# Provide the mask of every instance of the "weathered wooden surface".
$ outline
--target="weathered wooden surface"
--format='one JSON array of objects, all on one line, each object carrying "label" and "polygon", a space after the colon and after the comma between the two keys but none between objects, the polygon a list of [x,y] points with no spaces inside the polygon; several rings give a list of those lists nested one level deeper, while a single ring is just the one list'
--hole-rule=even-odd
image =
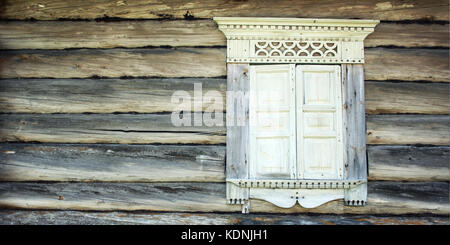
[{"label": "weathered wooden surface", "polygon": [[365,50],[365,80],[397,80],[420,81],[445,82],[449,82],[450,71],[449,70],[449,49],[413,49],[385,48],[373,48]]},{"label": "weathered wooden surface", "polygon": [[[40,77],[65,78],[86,78],[95,76],[106,77],[120,77],[124,76],[143,77],[155,76],[160,77],[217,77],[226,75],[225,54],[225,48],[151,48],[149,49],[89,49],[67,50],[24,50],[4,51],[0,52],[0,73],[2,78],[36,78]],[[366,61],[365,68],[365,80],[395,80],[448,82],[449,73],[449,51],[445,49],[420,49],[368,48],[365,52]]]},{"label": "weathered wooden surface", "polygon": [[387,46],[410,47],[448,47],[449,45],[448,39],[449,33],[449,24],[423,24],[381,23],[376,26],[376,30],[364,40],[364,46],[367,47]]},{"label": "weathered wooden surface", "polygon": [[109,48],[124,47],[131,48],[151,46],[226,46],[226,40],[224,35],[218,29],[213,20],[176,20],[168,21],[150,20],[148,21],[128,21],[112,22],[78,21],[74,22],[70,21],[46,21],[38,22],[6,21],[0,22],[0,47],[3,49],[53,49],[76,48]]},{"label": "weathered wooden surface", "polygon": [[[179,181],[206,182],[223,182],[225,178],[225,153],[226,149],[224,145],[197,145],[193,146],[177,145],[127,145],[105,144],[48,144],[4,143],[0,145],[0,181],[62,181],[91,182],[95,181],[124,182],[174,182]],[[450,177],[449,165],[450,153],[450,147],[381,146],[368,145],[369,180],[410,181],[448,181]],[[163,169],[164,175],[160,174]]]},{"label": "weathered wooden surface", "polygon": [[[89,210],[119,211],[117,210],[130,211],[142,210],[153,211],[196,212],[239,212],[241,207],[234,205],[227,205],[225,198],[225,183],[154,183],[150,184],[144,183],[42,183],[2,182],[0,186],[0,207],[14,209]],[[344,206],[341,200],[329,202],[315,209],[305,209],[298,205],[289,209],[279,208],[267,202],[257,200],[253,200],[251,204],[253,213],[263,212],[268,213],[300,213],[304,212],[323,213],[334,213],[338,214],[347,213],[370,214],[400,214],[429,213],[446,215],[450,212],[449,199],[449,182],[431,182],[423,183],[419,182],[407,183],[382,181],[384,182],[369,182],[369,194],[367,207],[350,207]]]},{"label": "weathered wooden surface", "polygon": [[130,182],[175,182],[179,181],[208,182],[224,182],[224,176],[225,146],[190,145],[127,145],[105,144],[72,144],[0,144],[0,181],[84,181],[88,182],[97,181]]},{"label": "weathered wooden surface", "polygon": [[448,21],[448,2],[441,0],[422,1],[418,0],[393,0],[389,1],[383,0],[364,0],[356,2],[348,0],[327,2],[320,4],[313,0],[305,0],[293,2],[288,0],[260,2],[255,0],[243,1],[232,1],[216,0],[204,2],[200,1],[195,2],[184,0],[175,1],[149,0],[140,1],[136,0],[119,1],[99,0],[94,1],[72,0],[69,5],[65,0],[5,0],[1,9],[1,17],[7,19],[33,19],[51,20],[60,18],[71,19],[89,19],[106,17],[129,18],[210,18],[216,16],[280,17],[280,13],[285,17],[336,18],[352,18],[394,20],[410,20],[423,19]]},{"label": "weathered wooden surface", "polygon": [[449,221],[448,216],[385,216],[363,215],[315,215],[293,214],[286,215],[280,214],[242,214],[234,213],[230,214],[190,213],[163,213],[141,212],[92,212],[70,211],[35,211],[13,210],[0,210],[0,224],[3,225],[115,225],[448,225]]},{"label": "weathered wooden surface", "polygon": [[[150,20],[144,21],[97,22],[91,21],[66,21],[62,22],[56,21],[31,22],[15,21],[6,21],[0,22],[0,48],[5,49],[53,49],[76,48],[111,48],[122,47],[133,48],[151,46],[226,46],[225,36],[218,29],[213,20],[171,20],[167,21]],[[426,24],[380,23],[376,28],[375,32],[368,36],[364,41],[365,47],[389,46],[412,47],[448,47],[449,24]]]},{"label": "weathered wooden surface", "polygon": [[[171,122],[171,114],[92,114],[88,115],[82,114],[2,114],[0,117],[0,141],[18,141],[31,142],[29,141],[48,142],[77,143],[94,143],[145,144],[149,143],[194,144],[214,144],[225,143],[225,137],[226,131],[224,127],[214,126],[210,127],[204,126],[182,126],[176,127]],[[191,116],[192,122],[195,116]]]},{"label": "weathered wooden surface", "polygon": [[[205,126],[184,126],[176,127],[171,122],[171,114],[38,114],[0,114],[0,141],[19,142],[87,143],[147,144],[152,143],[179,144],[226,144],[226,133],[225,126],[215,126],[211,127]],[[367,144],[417,144],[450,145],[449,128],[449,115],[369,115],[367,119]]]},{"label": "weathered wooden surface", "polygon": [[365,81],[366,107],[366,114],[394,114],[398,113],[437,114],[450,114],[449,99],[449,83],[425,83],[403,82],[395,83],[391,82],[371,81]]},{"label": "weathered wooden surface", "polygon": [[425,147],[403,146],[375,146],[373,145],[368,147],[369,173],[369,179],[372,180],[409,181],[450,181],[450,147]]},{"label": "weathered wooden surface", "polygon": [[[207,108],[221,110],[225,110],[226,90],[226,83],[224,78],[194,78],[166,79],[152,78],[150,79],[21,79],[23,80],[13,79],[0,80],[0,111],[18,113],[83,113],[87,112],[96,113],[131,112],[145,113],[171,112],[178,106],[178,102],[172,104],[172,95],[177,91],[185,91],[190,93],[192,106],[194,101],[194,85],[200,82],[203,92],[203,107],[198,108],[204,111]],[[206,93],[211,90],[220,92],[221,96],[211,97]],[[191,111],[199,109],[191,106]]]},{"label": "weathered wooden surface", "polygon": [[367,125],[367,144],[420,144],[443,145],[450,145],[450,115],[372,115],[368,116]]},{"label": "weathered wooden surface", "polygon": [[2,78],[23,77],[38,77],[71,78],[79,77],[83,78],[96,76],[103,77],[121,77],[125,76],[146,77],[212,77],[223,76],[226,74],[225,57],[225,49],[207,48],[151,48],[149,49],[105,49],[55,50],[4,51],[0,53],[0,73]]},{"label": "weathered wooden surface", "polygon": [[343,81],[342,90],[343,110],[342,114],[343,121],[342,126],[344,130],[343,139],[345,152],[344,156],[345,174],[346,179],[367,179],[366,139],[365,105],[364,82],[364,66],[357,64],[355,65],[346,65],[342,66],[342,73]]},{"label": "weathered wooden surface", "polygon": [[227,90],[233,93],[232,95],[236,95],[227,104],[227,118],[226,159],[226,174],[228,179],[245,179],[249,177],[248,167],[250,151],[249,146],[250,135],[249,134],[249,96],[245,95],[249,93],[250,86],[249,71],[249,64],[227,64]]},{"label": "weathered wooden surface", "polygon": [[[360,64],[348,64],[341,66],[342,78],[342,99],[343,103],[342,120],[343,136],[342,138],[344,150],[343,162],[344,168],[344,178],[352,180],[359,179],[367,180],[367,174],[368,170],[366,152],[366,125],[365,108],[364,67]],[[364,205],[361,203],[367,203],[367,185],[365,183],[354,188],[344,190],[344,200],[347,205],[357,206]]]},{"label": "weathered wooden surface", "polygon": [[[145,113],[170,112],[178,105],[170,101],[175,91],[182,90],[191,94],[193,103],[193,92],[195,83],[201,83],[203,91],[203,96],[206,100],[207,92],[211,90],[218,91],[222,97],[214,97],[215,108],[225,110],[226,90],[226,80],[221,78],[205,78],[163,79],[156,78],[138,79],[125,79],[6,79],[0,80],[0,111],[10,113],[83,113],[87,112],[96,113],[131,112]],[[391,82],[371,81],[365,81],[366,105],[366,114],[395,114],[399,113],[438,114],[449,114],[449,83],[443,83]],[[203,110],[213,104],[204,100]]]}]

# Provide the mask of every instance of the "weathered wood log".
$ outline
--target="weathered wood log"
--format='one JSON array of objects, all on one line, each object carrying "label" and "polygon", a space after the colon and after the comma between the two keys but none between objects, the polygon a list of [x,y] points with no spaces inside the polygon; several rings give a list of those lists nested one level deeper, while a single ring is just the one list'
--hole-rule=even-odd
[{"label": "weathered wood log", "polygon": [[368,147],[369,177],[370,180],[413,181],[450,181],[450,147],[424,147],[402,146],[376,146],[372,145]]},{"label": "weathered wood log", "polygon": [[292,214],[265,214],[213,213],[162,213],[140,212],[93,212],[71,211],[37,211],[15,210],[0,210],[0,225],[449,225],[448,216],[385,216],[363,215],[326,215],[322,214],[316,215]]},{"label": "weathered wood log", "polygon": [[5,0],[2,7],[2,18],[9,19],[26,19],[30,18],[44,20],[52,20],[61,18],[68,19],[90,19],[106,17],[125,18],[184,18],[188,19],[195,18],[210,18],[216,16],[251,16],[279,17],[282,12],[284,17],[339,18],[356,18],[390,20],[410,20],[423,19],[448,21],[448,2],[440,0],[421,1],[417,0],[393,0],[389,1],[381,0],[364,0],[356,2],[350,0],[330,2],[319,4],[313,0],[305,0],[293,2],[287,0],[262,2],[253,0],[243,2],[239,1],[231,1],[217,0],[205,2],[195,2],[183,0],[169,2],[160,0],[156,1],[145,0],[141,1],[132,0],[124,1],[114,1],[102,0],[92,1],[74,0],[69,3],[62,0]]},{"label": "weathered wood log", "polygon": [[[221,78],[206,78],[163,79],[154,78],[150,79],[6,79],[0,80],[0,111],[8,113],[102,113],[127,112],[150,113],[171,112],[179,104],[170,102],[175,91],[182,90],[191,94],[191,103],[193,99],[194,83],[201,83],[205,100],[203,111],[208,107],[216,109],[225,110],[226,90],[226,80]],[[448,97],[449,83],[382,82],[378,81],[365,81],[366,113],[371,114],[394,114],[398,113],[437,114],[449,114],[450,109]],[[206,97],[209,90],[218,91],[222,97]]]},{"label": "weathered wood log", "polygon": [[[217,77],[226,75],[225,54],[225,48],[178,48],[166,49],[157,48],[153,49],[91,49],[69,50],[34,50],[4,51],[0,52],[0,78],[36,78],[40,77],[65,78],[86,78],[95,76],[106,77],[118,77],[127,76],[140,77],[144,76],[171,77]],[[445,49],[413,49],[371,48],[366,50],[365,80],[394,80],[447,82],[450,72],[448,68],[449,62],[449,51]]]},{"label": "weathered wood log", "polygon": [[443,145],[450,145],[450,115],[372,115],[368,116],[367,125],[367,144],[420,144]]},{"label": "weathered wood log", "polygon": [[211,20],[195,20],[189,21],[185,20],[165,21],[151,20],[148,21],[93,22],[79,21],[74,22],[62,21],[51,21],[35,22],[13,21],[0,22],[0,44],[2,49],[53,49],[76,48],[107,48],[124,47],[131,48],[151,46],[226,46],[226,41],[225,37],[217,28],[215,23]]},{"label": "weathered wood log", "polygon": [[373,48],[365,50],[365,80],[398,80],[419,81],[423,80],[435,82],[449,82],[450,71],[449,70],[449,49],[413,49],[383,48]]},{"label": "weathered wood log", "polygon": [[[0,208],[19,209],[40,209],[63,210],[134,211],[138,210],[180,212],[235,212],[240,211],[240,207],[225,204],[225,183],[154,183],[150,184],[132,183],[36,183],[14,182],[2,182],[0,186]],[[262,212],[267,213],[300,213],[304,212],[340,214],[347,213],[370,214],[400,214],[429,213],[446,215],[450,212],[449,199],[449,182],[405,183],[382,181],[384,182],[369,182],[369,190],[368,205],[364,207],[346,207],[341,200],[333,201],[314,209],[305,209],[298,205],[289,209],[279,208],[267,202],[252,199],[252,213]]]},{"label": "weathered wood log", "polygon": [[366,114],[394,114],[398,113],[437,114],[449,114],[450,110],[449,103],[449,83],[424,83],[402,82],[397,83],[387,82],[365,81],[366,107]]},{"label": "weathered wood log", "polygon": [[[76,143],[101,143],[142,144],[159,143],[168,144],[225,144],[225,126],[184,126],[176,127],[171,122],[171,114],[92,114],[88,115],[82,114],[0,114],[0,142],[31,142]],[[450,145],[449,128],[449,115],[369,115],[367,119],[367,144],[417,144]]]},{"label": "weathered wood log", "polygon": [[390,46],[407,47],[448,47],[449,25],[447,24],[410,24],[380,23],[376,28],[374,32],[367,37],[364,41],[365,47]]},{"label": "weathered wood log", "polygon": [[[76,48],[109,48],[124,47],[133,48],[151,46],[226,46],[225,36],[218,30],[215,23],[211,20],[177,20],[167,21],[150,20],[146,21],[95,22],[78,21],[74,22],[66,21],[44,21],[40,22],[6,21],[0,22],[0,45],[2,49],[53,49]],[[412,47],[448,47],[449,24],[410,24],[380,23],[376,28],[375,32],[368,36],[364,41],[365,47],[389,46]]]},{"label": "weathered wood log", "polygon": [[[23,80],[13,79],[0,80],[0,111],[18,113],[83,113],[87,112],[96,113],[131,112],[145,113],[171,112],[179,105],[179,101],[172,103],[172,97],[176,91],[186,91],[191,95],[190,102],[194,103],[194,85],[200,82],[203,92],[203,105],[202,110],[210,109],[225,110],[226,90],[226,83],[224,78],[198,78],[164,79],[153,78],[151,79],[21,79]],[[222,96],[213,97],[206,93],[211,90],[219,92]],[[191,106],[192,111],[198,109]]]},{"label": "weathered wood log", "polygon": [[112,49],[108,50],[98,49],[64,50],[54,50],[6,51],[0,52],[0,77],[4,78],[21,77],[83,78],[96,76],[103,77],[121,77],[125,76],[146,77],[216,77],[226,75],[225,56],[225,49],[207,48],[179,48],[175,49],[165,48],[149,49]]},{"label": "weathered wood log", "polygon": [[[225,128],[222,126],[174,126],[171,121],[171,114],[92,114],[88,115],[82,114],[4,114],[0,116],[0,141],[27,142],[33,141],[46,142],[79,143],[107,143],[130,144],[164,143],[177,144],[217,144],[225,142]],[[196,117],[193,114],[191,121]]]},{"label": "weathered wood log", "polygon": [[[219,145],[198,145],[194,146],[176,145],[127,145],[105,144],[50,144],[2,143],[0,147],[0,181],[32,181],[119,182],[175,182],[179,181],[194,182],[223,182],[225,167],[225,146]],[[368,145],[369,180],[410,181],[448,181],[450,177],[448,161],[450,157],[450,147],[381,146]],[[160,170],[165,171],[162,176]]]},{"label": "weathered wood log", "polygon": [[179,181],[194,182],[224,182],[224,176],[225,146],[215,145],[197,145],[193,146],[185,145],[153,145],[79,144],[74,145],[66,144],[0,144],[0,181],[84,181],[88,182],[97,181],[128,182],[175,182]]}]

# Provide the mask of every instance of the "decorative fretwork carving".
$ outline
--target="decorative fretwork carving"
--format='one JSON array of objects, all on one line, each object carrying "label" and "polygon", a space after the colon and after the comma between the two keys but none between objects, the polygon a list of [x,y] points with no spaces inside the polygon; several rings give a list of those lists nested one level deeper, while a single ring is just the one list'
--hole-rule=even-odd
[{"label": "decorative fretwork carving", "polygon": [[364,46],[363,41],[367,35],[373,32],[378,21],[370,20],[313,19],[273,18],[252,18],[230,17],[215,17],[214,19],[218,24],[220,30],[223,31],[227,39],[227,63],[298,63],[321,64],[339,64],[364,63]]},{"label": "decorative fretwork carving", "polygon": [[322,41],[255,41],[253,43],[255,51],[253,56],[260,57],[294,57],[317,58],[334,57],[338,57],[338,42]]}]

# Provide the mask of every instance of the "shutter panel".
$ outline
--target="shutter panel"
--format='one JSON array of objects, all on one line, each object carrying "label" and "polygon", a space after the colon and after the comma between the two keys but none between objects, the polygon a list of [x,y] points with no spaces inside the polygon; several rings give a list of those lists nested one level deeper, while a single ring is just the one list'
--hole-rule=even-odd
[{"label": "shutter panel", "polygon": [[295,160],[296,156],[295,147],[295,65],[257,65],[255,66],[250,66],[250,100],[249,104],[250,136],[250,178],[255,179],[288,179],[295,178]]},{"label": "shutter panel", "polygon": [[[248,93],[249,85],[248,72],[249,64],[227,64],[227,92],[227,104],[226,125],[227,129],[226,148],[226,176],[227,180],[234,179],[248,179],[248,151],[249,137],[248,107],[249,102],[248,97],[244,95]],[[241,188],[231,183],[227,183],[226,188],[226,193],[228,203],[233,204],[245,204],[249,197],[248,188]]]},{"label": "shutter panel", "polygon": [[[349,180],[360,180],[367,181],[367,176],[366,141],[365,110],[364,87],[364,72],[363,65],[353,64],[343,65],[343,82],[344,86],[343,93],[343,100],[345,103],[343,119],[345,132],[344,137],[346,152],[344,156],[346,169],[345,178]],[[345,190],[345,204],[352,206],[361,206],[367,204],[367,182],[353,188]]]},{"label": "shutter panel", "polygon": [[300,179],[342,179],[343,175],[343,156],[342,133],[341,81],[340,74],[340,66],[336,65],[301,65],[297,67],[297,148],[298,174]]}]

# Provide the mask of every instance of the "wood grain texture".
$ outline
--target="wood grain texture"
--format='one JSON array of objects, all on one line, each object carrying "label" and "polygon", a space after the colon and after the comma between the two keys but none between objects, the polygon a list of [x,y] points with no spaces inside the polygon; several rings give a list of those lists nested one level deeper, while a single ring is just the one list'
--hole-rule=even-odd
[{"label": "wood grain texture", "polygon": [[183,126],[177,127],[171,124],[171,114],[89,114],[91,115],[77,114],[73,115],[67,114],[4,114],[0,116],[0,141],[21,141],[28,142],[32,141],[45,142],[80,143],[107,143],[130,144],[165,143],[178,144],[217,144],[225,142],[225,136],[226,132],[224,127],[215,126],[211,127],[203,126]]},{"label": "wood grain texture", "polygon": [[344,153],[345,179],[367,179],[366,139],[365,133],[366,131],[365,105],[364,82],[364,69],[363,65],[355,64],[357,65],[346,65],[342,66],[342,99],[344,104],[343,107],[343,127],[344,131],[343,135]]},{"label": "wood grain texture", "polygon": [[[131,112],[145,113],[171,112],[179,106],[178,102],[172,103],[172,97],[176,91],[186,91],[191,95],[190,102],[194,103],[194,87],[196,83],[201,84],[203,92],[203,105],[200,109],[204,112],[207,108],[221,110],[225,110],[226,90],[226,83],[224,78],[201,78],[161,79],[157,78],[147,79],[126,79],[10,79],[0,80],[0,111],[18,113],[83,113],[87,112],[96,113]],[[210,97],[207,92],[212,90],[220,92],[221,96]],[[191,106],[191,111],[199,110]]]},{"label": "wood grain texture", "polygon": [[[12,50],[0,52],[0,78],[7,78],[86,78],[95,76],[104,77],[150,77],[217,77],[226,75],[225,48],[152,48],[150,49],[88,49],[66,50]],[[387,48],[371,48],[366,50],[365,80],[393,80],[447,82],[450,74],[448,67],[449,63],[449,51],[445,49],[409,49]]]},{"label": "wood grain texture", "polygon": [[419,144],[442,145],[450,145],[450,116],[446,115],[373,115],[368,116],[367,125],[367,144]]},{"label": "wood grain texture", "polygon": [[121,77],[125,76],[144,77],[213,77],[224,76],[226,71],[225,60],[225,49],[203,48],[179,48],[175,49],[169,48],[154,48],[149,49],[90,49],[68,50],[61,51],[57,50],[52,50],[6,51],[0,52],[0,73],[2,78],[23,77],[84,78],[96,76],[103,77]]},{"label": "wood grain texture", "polygon": [[[226,46],[225,36],[218,29],[213,20],[166,20],[162,21],[156,20],[141,21],[100,22],[88,21],[43,21],[35,22],[13,21],[0,21],[0,48],[5,49],[54,49],[77,48],[114,48],[121,47],[134,48],[150,46]],[[449,24],[426,24],[380,23],[372,34],[364,40],[365,47],[389,46],[410,47],[448,47]]]},{"label": "wood grain texture", "polygon": [[369,180],[410,181],[449,181],[450,177],[450,147],[425,147],[403,146],[377,146],[373,145],[368,147],[369,173]]},{"label": "wood grain texture", "polygon": [[365,81],[366,107],[366,114],[393,114],[400,113],[404,114],[408,113],[427,114],[450,114],[449,92],[450,90],[448,83],[424,83],[402,82],[397,83],[376,81]]},{"label": "wood grain texture", "polygon": [[188,146],[184,145],[133,145],[109,144],[0,144],[0,181],[68,181],[87,182],[100,181],[123,182],[175,182],[179,181],[206,182],[221,182],[225,180],[224,176],[225,146],[205,145]]},{"label": "wood grain texture", "polygon": [[[239,212],[241,207],[237,205],[227,205],[225,201],[225,183],[156,183],[152,184],[130,183],[40,183],[4,182],[0,185],[0,207],[14,209],[44,209],[61,210],[134,211],[138,210],[180,212]],[[300,213],[305,212],[341,214],[345,213],[368,214],[402,214],[427,213],[447,215],[450,211],[449,202],[449,182],[410,183],[388,182],[369,182],[369,192],[368,205],[364,207],[345,207],[342,201],[332,201],[314,209],[305,209],[298,205],[289,209],[279,208],[267,202],[256,200],[252,201],[252,213],[262,212],[267,213]]]},{"label": "wood grain texture", "polygon": [[449,225],[448,216],[385,216],[363,215],[321,215],[287,214],[245,214],[231,213],[227,214],[221,213],[212,214],[208,213],[163,213],[141,212],[93,212],[71,211],[36,211],[14,210],[0,210],[0,224],[3,225]]},{"label": "wood grain texture", "polygon": [[418,49],[378,48],[365,49],[365,80],[397,80],[418,81],[449,82],[450,72],[448,68],[449,66],[449,49]]},{"label": "wood grain texture", "polygon": [[[250,138],[249,131],[249,96],[244,95],[249,93],[250,86],[249,73],[249,64],[227,64],[227,90],[232,92],[238,96],[227,103],[227,116],[227,135],[226,142],[227,146],[226,171],[227,178],[232,179],[245,179],[249,177],[249,142]],[[243,97],[239,97],[240,94]],[[232,116],[229,115],[231,112]]]},{"label": "wood grain texture", "polygon": [[[216,126],[212,127],[202,126],[176,127],[171,124],[171,114],[37,114],[0,114],[0,141],[23,142],[84,143],[148,144],[153,143],[176,144],[226,144],[226,130],[224,126]],[[449,145],[449,115],[369,115],[367,119],[367,144],[416,144]]]},{"label": "wood grain texture", "polygon": [[54,21],[30,22],[18,21],[6,21],[0,22],[0,45],[2,49],[53,49],[76,48],[109,48],[124,47],[131,48],[151,46],[226,46],[226,41],[225,37],[218,29],[214,21],[210,20],[182,20],[166,21],[151,20],[147,21],[122,21],[118,22]]},{"label": "wood grain texture", "polygon": [[173,1],[151,0],[137,1],[139,0],[115,1],[101,0],[91,1],[75,0],[68,3],[62,0],[5,0],[1,9],[1,16],[5,19],[26,19],[31,18],[45,20],[49,20],[61,18],[70,19],[90,19],[106,17],[129,18],[208,18],[216,16],[280,17],[280,12],[285,17],[336,18],[355,18],[389,20],[413,20],[417,19],[440,20],[448,21],[448,2],[440,0],[421,1],[417,0],[393,0],[389,1],[381,0],[364,0],[356,2],[348,0],[327,2],[322,5],[313,0],[305,0],[293,2],[288,0],[260,2],[255,0],[243,1],[232,1],[218,0],[203,2],[195,2],[184,0]]},{"label": "wood grain texture", "polygon": [[[102,113],[127,112],[150,113],[170,112],[178,105],[170,101],[175,91],[181,90],[186,91],[193,96],[194,84],[201,83],[205,100],[209,90],[218,91],[222,97],[212,97],[217,104],[214,108],[225,110],[226,90],[226,80],[221,78],[205,78],[163,79],[156,78],[148,79],[125,79],[6,79],[0,80],[0,111],[7,113]],[[365,81],[366,109],[366,114],[404,114],[408,113],[423,114],[449,114],[449,83],[443,83],[393,82]],[[213,104],[204,102],[203,111]],[[196,110],[193,106],[190,110]]]},{"label": "wood grain texture", "polygon": [[392,23],[381,23],[376,26],[376,30],[364,40],[364,46],[367,47],[388,46],[409,47],[441,47],[445,48],[449,46],[448,38],[449,34],[449,24],[414,24]]},{"label": "wood grain texture", "polygon": [[[36,181],[115,182],[174,182],[179,181],[202,182],[223,182],[225,178],[225,145],[198,145],[194,146],[176,145],[128,145],[106,144],[48,144],[4,143],[0,145],[0,181]],[[450,177],[449,167],[450,147],[380,146],[368,145],[369,179],[374,180],[405,181],[448,181]],[[164,170],[164,176],[159,172]]]}]

